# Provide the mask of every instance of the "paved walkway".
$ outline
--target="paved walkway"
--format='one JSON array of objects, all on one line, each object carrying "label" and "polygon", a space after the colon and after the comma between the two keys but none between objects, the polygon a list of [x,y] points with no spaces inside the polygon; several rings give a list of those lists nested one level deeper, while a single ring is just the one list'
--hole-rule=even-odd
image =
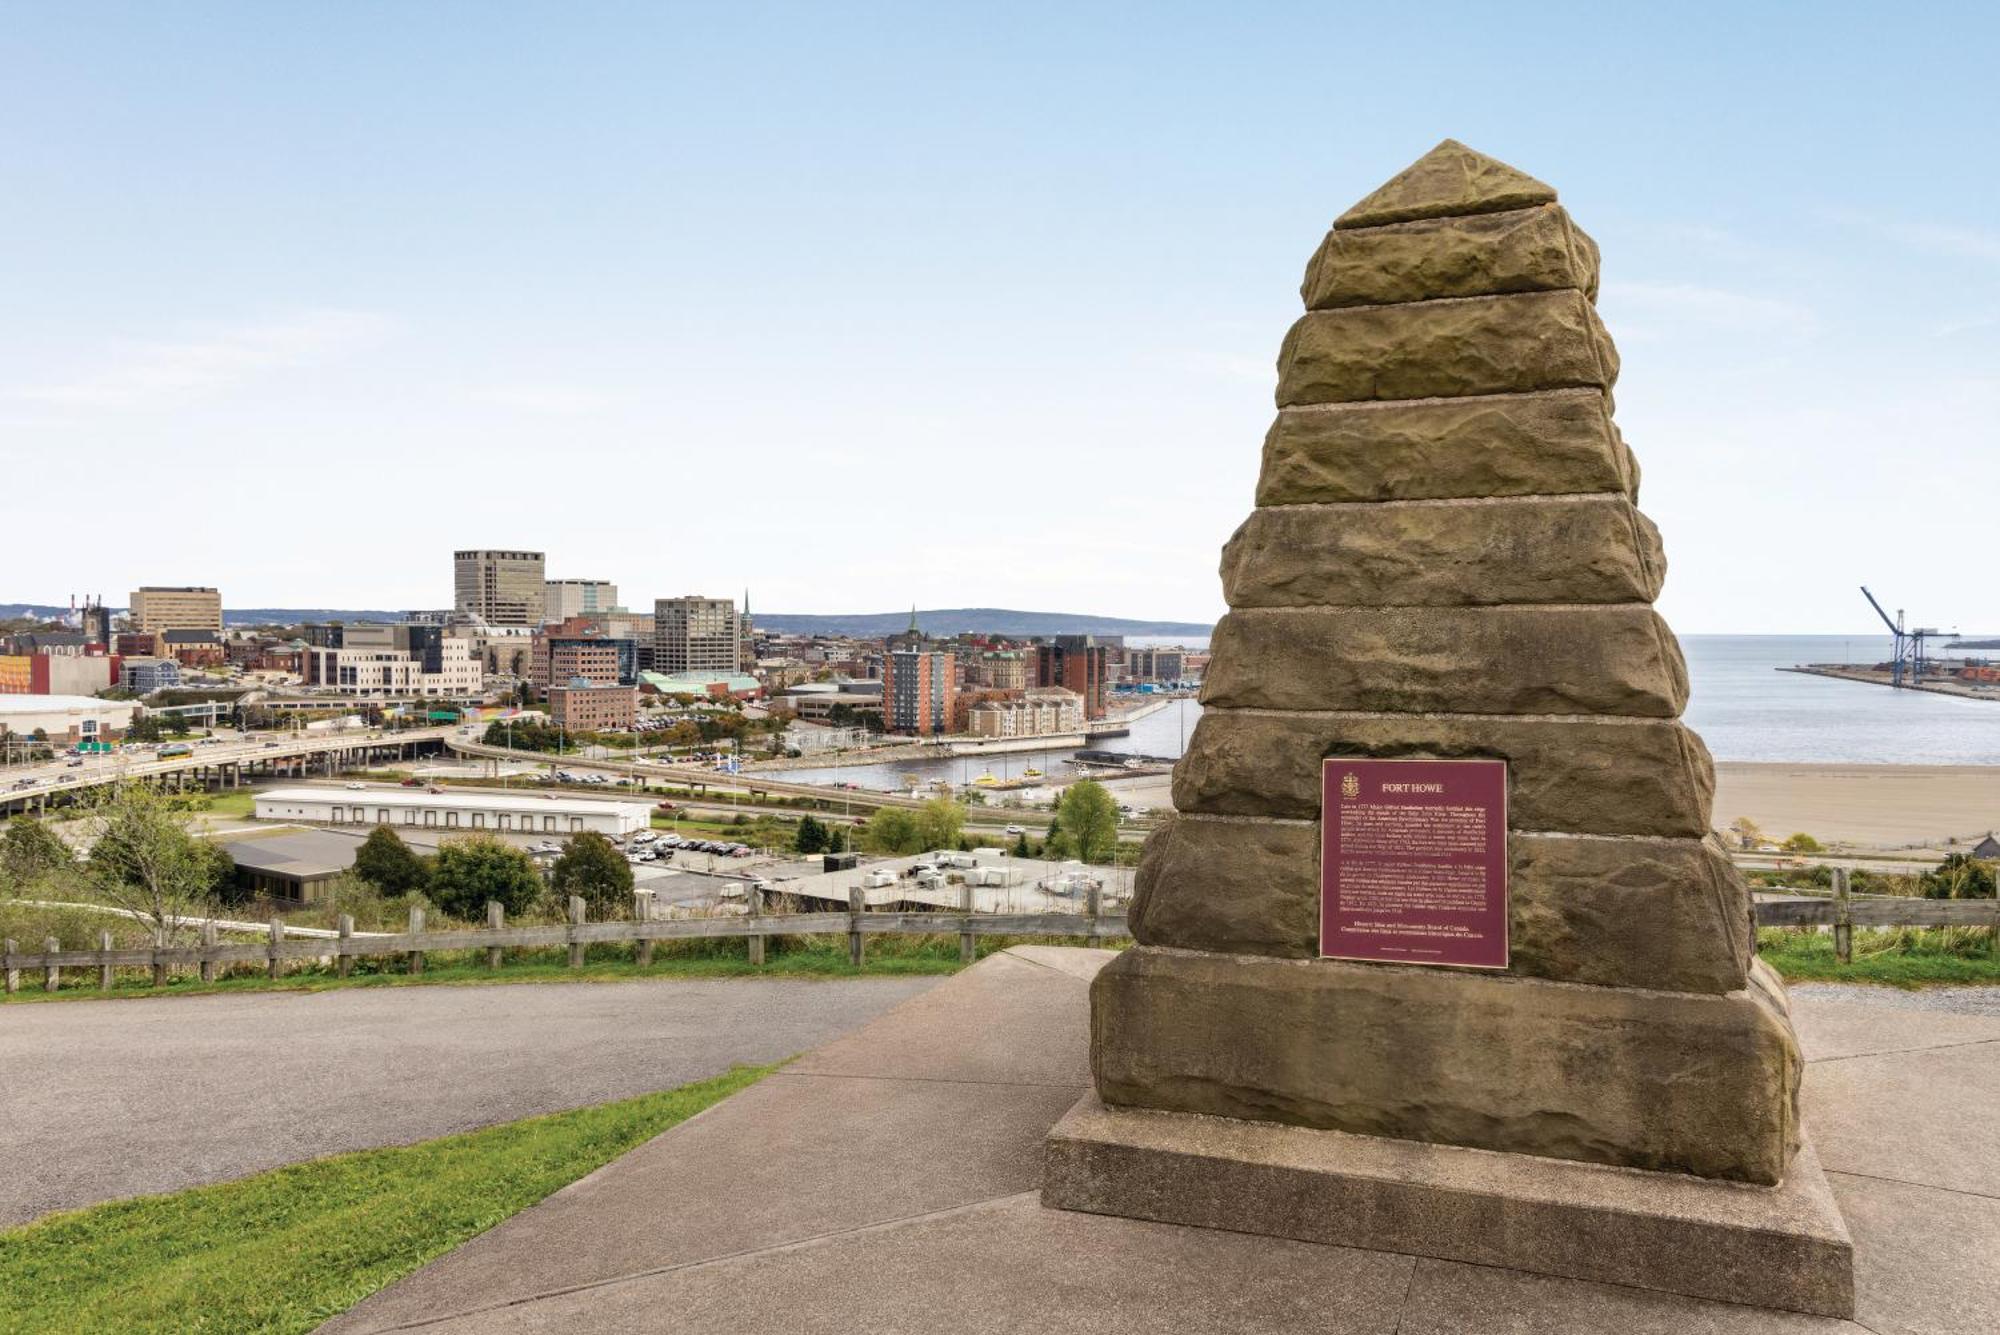
[{"label": "paved walkway", "polygon": [[755,979],[411,987],[21,1004],[0,1009],[0,1227],[89,1203],[228,1179],[325,1154],[407,1143],[547,1112],[619,1099],[715,1075],[735,1063],[762,1063],[805,1052],[938,984],[938,978],[826,980]]},{"label": "paved walkway", "polygon": [[1856,1243],[1859,1324],[1397,1255],[1046,1210],[1037,1201],[1040,1139],[1087,1085],[1087,981],[1107,953],[1025,947],[986,961],[566,1188],[328,1324],[328,1335],[415,1328],[454,1335],[536,1331],[1035,1332],[1230,1332],[1403,1335],[1618,1331],[1618,1335],[1860,1335],[1990,1335],[2000,1324],[2000,1104],[2000,1019],[1800,997],[1796,1017],[1808,1052],[1807,1119]]}]

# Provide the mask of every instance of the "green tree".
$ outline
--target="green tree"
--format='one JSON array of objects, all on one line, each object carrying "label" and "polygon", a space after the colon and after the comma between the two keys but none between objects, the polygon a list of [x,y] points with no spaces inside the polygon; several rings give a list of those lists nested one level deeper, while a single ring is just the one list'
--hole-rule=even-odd
[{"label": "green tree", "polygon": [[1102,784],[1094,780],[1082,780],[1067,789],[1057,810],[1050,842],[1059,834],[1068,850],[1068,855],[1089,863],[1109,862],[1117,849],[1119,817],[1116,801]]},{"label": "green tree", "polygon": [[1011,851],[1012,856],[1025,859],[1032,856],[1031,849],[1027,835],[1023,833],[1017,836],[1016,841]]},{"label": "green tree", "polygon": [[0,838],[0,888],[23,887],[48,875],[75,865],[76,858],[71,848],[41,821],[24,815],[9,822]]},{"label": "green tree", "polygon": [[890,807],[879,810],[867,821],[860,834],[861,846],[867,851],[886,854],[903,854],[923,851],[925,847],[922,829],[918,822],[917,814],[906,809]]},{"label": "green tree", "polygon": [[116,785],[94,804],[89,818],[95,829],[87,867],[104,901],[126,910],[147,926],[155,946],[171,945],[199,918],[212,915],[220,900],[219,892],[233,874],[233,862],[221,847],[189,834],[183,815],[170,796],[142,782]]},{"label": "green tree", "polygon": [[794,845],[796,851],[803,854],[824,852],[829,846],[829,832],[824,824],[811,815],[802,816],[798,825]]},{"label": "green tree", "polygon": [[566,906],[568,898],[573,895],[583,897],[593,921],[626,916],[632,904],[634,884],[632,869],[622,853],[603,835],[591,831],[571,836],[565,851],[554,863],[550,887],[558,902]]},{"label": "green tree", "polygon": [[965,806],[947,797],[939,796],[928,800],[916,813],[919,847],[915,851],[938,850],[954,850],[958,848],[967,813]]},{"label": "green tree", "polygon": [[424,889],[430,878],[430,865],[428,860],[414,852],[391,826],[379,825],[369,834],[357,851],[354,866],[355,874],[372,885],[385,896],[393,897]]},{"label": "green tree", "polygon": [[508,914],[524,913],[541,894],[542,881],[529,855],[489,834],[476,834],[445,841],[434,858],[427,896],[445,913],[465,920],[482,917],[487,900],[499,901]]},{"label": "green tree", "polygon": [[1817,853],[1822,851],[1822,845],[1811,835],[1800,832],[1788,836],[1780,846],[1781,850],[1788,853],[1803,854]]}]

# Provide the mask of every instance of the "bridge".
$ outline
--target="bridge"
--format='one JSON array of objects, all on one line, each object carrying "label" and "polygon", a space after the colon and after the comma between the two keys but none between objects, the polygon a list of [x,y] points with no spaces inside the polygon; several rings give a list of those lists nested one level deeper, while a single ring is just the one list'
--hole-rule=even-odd
[{"label": "bridge", "polygon": [[398,731],[375,729],[192,745],[189,755],[141,758],[131,752],[85,757],[83,766],[72,768],[64,762],[36,767],[30,772],[0,771],[0,807],[0,817],[46,810],[52,799],[73,799],[90,789],[135,779],[156,779],[175,787],[240,787],[255,778],[303,778],[317,772],[330,776],[344,769],[374,765],[441,751],[453,729],[441,727]]},{"label": "bridge", "polygon": [[715,790],[740,793],[750,797],[771,796],[813,799],[827,809],[843,806],[861,811],[887,807],[922,808],[924,799],[870,790],[844,789],[786,781],[761,774],[732,774],[674,765],[643,765],[625,761],[526,751],[448,737],[445,744],[456,754],[493,760],[547,764],[569,770],[592,770],[687,788],[697,793]]}]

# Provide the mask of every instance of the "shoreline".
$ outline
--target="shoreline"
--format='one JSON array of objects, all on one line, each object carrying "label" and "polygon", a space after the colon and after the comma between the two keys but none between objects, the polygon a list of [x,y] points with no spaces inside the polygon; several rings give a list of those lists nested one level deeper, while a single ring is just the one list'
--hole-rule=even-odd
[{"label": "shoreline", "polygon": [[[1956,839],[1959,849],[2000,828],[2000,765],[1914,765],[1717,761],[1712,826],[1721,832],[1741,816],[1752,820],[1775,841],[1799,831],[1826,843],[1886,851],[1927,850],[1942,856]],[[1158,775],[1111,782],[1121,801],[1161,810],[1171,810],[1170,777]]]}]

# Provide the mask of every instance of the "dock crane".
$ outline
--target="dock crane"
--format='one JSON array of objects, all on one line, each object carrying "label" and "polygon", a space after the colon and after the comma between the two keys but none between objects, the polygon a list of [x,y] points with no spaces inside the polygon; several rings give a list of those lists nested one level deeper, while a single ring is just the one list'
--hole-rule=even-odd
[{"label": "dock crane", "polygon": [[1937,628],[1905,628],[1904,609],[1899,609],[1893,621],[1879,602],[1865,586],[1861,586],[1862,593],[1893,635],[1892,667],[1892,687],[1915,686],[1921,682],[1925,661],[1925,640],[1943,633]]}]

